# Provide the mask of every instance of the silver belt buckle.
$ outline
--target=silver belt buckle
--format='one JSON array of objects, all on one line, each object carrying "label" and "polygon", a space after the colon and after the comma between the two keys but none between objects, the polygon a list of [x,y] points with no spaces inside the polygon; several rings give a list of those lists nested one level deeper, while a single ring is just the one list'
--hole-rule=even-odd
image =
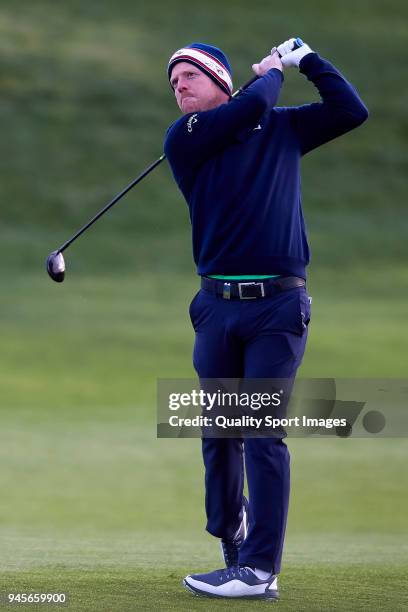
[{"label": "silver belt buckle", "polygon": [[243,296],[242,293],[242,287],[252,285],[256,286],[257,285],[261,287],[261,297],[265,297],[265,293],[264,284],[263,282],[248,282],[246,283],[238,283],[238,287],[239,297],[241,299],[257,299],[257,296]]}]

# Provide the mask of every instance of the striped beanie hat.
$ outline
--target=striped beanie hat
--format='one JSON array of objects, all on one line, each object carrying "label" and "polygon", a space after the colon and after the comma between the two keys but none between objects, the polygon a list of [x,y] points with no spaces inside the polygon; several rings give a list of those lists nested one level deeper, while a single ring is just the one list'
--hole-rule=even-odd
[{"label": "striped beanie hat", "polygon": [[233,87],[231,77],[232,71],[228,60],[224,53],[217,47],[202,43],[193,43],[176,51],[170,58],[168,66],[168,78],[171,79],[171,73],[175,64],[179,62],[187,62],[197,66],[200,70],[206,74],[224,91],[231,97]]}]

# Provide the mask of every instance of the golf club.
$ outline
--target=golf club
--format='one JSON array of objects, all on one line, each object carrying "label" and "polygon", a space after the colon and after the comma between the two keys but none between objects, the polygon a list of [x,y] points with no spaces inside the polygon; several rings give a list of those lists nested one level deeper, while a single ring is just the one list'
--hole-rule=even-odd
[{"label": "golf club", "polygon": [[65,262],[62,253],[80,236],[111,208],[129,191],[155,168],[165,159],[165,155],[163,154],[120,192],[84,226],[78,230],[75,234],[56,250],[50,253],[46,261],[46,268],[49,275],[54,281],[59,283],[63,282],[65,275]]},{"label": "golf club", "polygon": [[[150,165],[137,177],[130,183],[119,193],[86,224],[81,228],[68,240],[56,250],[50,253],[46,261],[46,268],[51,279],[58,283],[63,282],[65,277],[65,262],[62,253],[78,238],[111,208],[127,193],[144,178],[164,160],[166,157],[163,153],[159,158]],[[232,98],[238,95],[249,86],[258,79],[258,76],[254,76],[236,91],[232,94]],[[301,38],[296,38],[293,44],[293,51],[303,45]]]}]

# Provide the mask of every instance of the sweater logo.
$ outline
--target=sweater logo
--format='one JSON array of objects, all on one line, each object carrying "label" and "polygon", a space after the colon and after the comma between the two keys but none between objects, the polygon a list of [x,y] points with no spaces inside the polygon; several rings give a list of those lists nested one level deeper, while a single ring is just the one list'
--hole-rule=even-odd
[{"label": "sweater logo", "polygon": [[261,130],[262,128],[261,124],[258,124],[258,126],[254,128],[253,127],[253,131],[257,130]]},{"label": "sweater logo", "polygon": [[197,117],[197,113],[194,113],[189,119],[187,123],[187,129],[189,133],[191,133],[193,129],[192,125],[198,121]]}]

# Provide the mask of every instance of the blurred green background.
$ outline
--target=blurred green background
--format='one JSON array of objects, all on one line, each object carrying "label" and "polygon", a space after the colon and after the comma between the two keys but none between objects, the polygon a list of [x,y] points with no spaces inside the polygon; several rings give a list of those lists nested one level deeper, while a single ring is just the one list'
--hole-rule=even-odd
[{"label": "blurred green background", "polygon": [[[307,156],[303,162],[303,202],[313,254],[308,280],[314,307],[308,349],[299,375],[319,377],[405,377],[407,372],[407,217],[406,202],[408,103],[406,75],[408,10],[403,0],[362,0],[275,4],[258,0],[227,2],[107,2],[3,0],[0,6],[1,239],[0,460],[0,555],[2,592],[68,591],[72,610],[208,610],[209,604],[184,592],[179,581],[185,573],[219,567],[218,545],[204,532],[203,485],[199,440],[156,440],[155,399],[157,378],[192,377],[191,356],[193,337],[187,310],[197,282],[191,256],[189,219],[186,206],[165,162],[66,253],[67,277],[63,285],[52,284],[43,267],[47,254],[61,244],[147,165],[161,154],[165,129],[179,115],[166,78],[167,57],[182,45],[199,39],[222,47],[232,62],[236,87],[250,77],[250,64],[264,56],[272,45],[297,34],[332,62],[354,83],[372,115],[359,129]],[[291,440],[293,488],[279,607],[284,610],[356,610],[407,609],[406,578],[408,568],[406,440]],[[316,100],[315,88],[296,72],[287,72],[280,105],[298,104]],[[217,601],[210,606],[222,609],[257,607],[255,603]]]}]

